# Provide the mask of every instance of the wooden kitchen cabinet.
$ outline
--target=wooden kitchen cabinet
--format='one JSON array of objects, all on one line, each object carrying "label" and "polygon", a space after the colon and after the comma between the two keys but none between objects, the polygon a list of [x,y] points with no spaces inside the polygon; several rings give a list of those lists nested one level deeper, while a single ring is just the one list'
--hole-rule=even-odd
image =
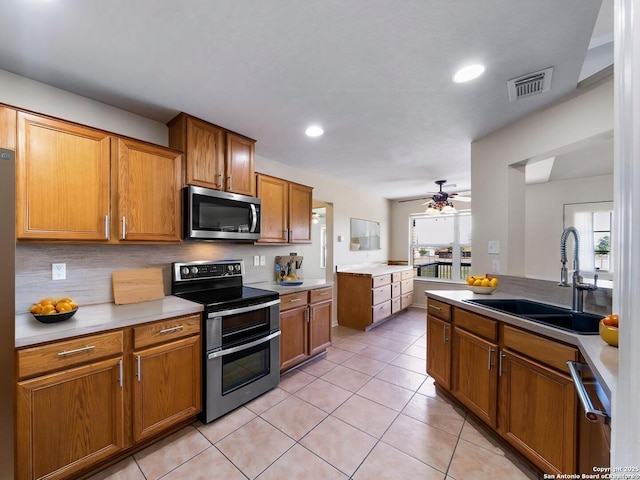
[{"label": "wooden kitchen cabinet", "polygon": [[309,291],[305,291],[288,294],[281,296],[280,319],[281,338],[280,369],[283,372],[325,351],[331,343],[332,286]]},{"label": "wooden kitchen cabinet", "polygon": [[16,124],[17,120],[17,110],[8,107],[0,106],[0,148],[4,148],[12,150],[16,150],[17,128]]},{"label": "wooden kitchen cabinet", "polygon": [[255,141],[189,115],[181,113],[168,123],[169,131],[169,146],[183,152],[185,157],[185,184],[198,186],[251,196],[255,196],[254,163]]},{"label": "wooden kitchen cabinet", "polygon": [[113,214],[112,231],[118,232],[118,240],[126,241],[181,242],[182,213],[181,208],[182,166],[181,153],[138,141],[116,138],[112,149],[118,154],[113,169],[113,184],[114,204],[117,204],[117,213]]},{"label": "wooden kitchen cabinet", "polygon": [[16,162],[16,235],[18,239],[53,240],[107,241],[109,234],[108,227],[110,192],[110,137],[108,133],[62,121],[18,111],[17,122],[18,136]]},{"label": "wooden kitchen cabinet", "polygon": [[122,332],[112,332],[20,350],[17,354],[18,376],[16,403],[17,461],[17,478],[22,480],[75,478],[94,464],[120,452],[124,448],[123,337]]},{"label": "wooden kitchen cabinet", "polygon": [[256,177],[256,187],[257,195],[261,200],[261,237],[257,243],[311,243],[312,188],[282,179],[258,173]]},{"label": "wooden kitchen cabinet", "polygon": [[429,298],[427,306],[428,311],[426,333],[427,349],[426,370],[429,375],[434,379],[436,383],[448,390],[451,386],[451,348],[452,343],[451,336],[451,306]]},{"label": "wooden kitchen cabinet", "polygon": [[200,315],[185,317],[134,327],[134,339],[133,364],[136,368],[133,395],[133,441],[138,442],[152,436],[181,421],[196,415],[201,409],[201,374]]}]

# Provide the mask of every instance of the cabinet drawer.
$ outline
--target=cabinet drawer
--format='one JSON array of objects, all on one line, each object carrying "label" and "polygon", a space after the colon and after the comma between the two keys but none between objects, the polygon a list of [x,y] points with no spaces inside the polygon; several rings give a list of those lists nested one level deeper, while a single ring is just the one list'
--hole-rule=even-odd
[{"label": "cabinet drawer", "polygon": [[193,335],[200,332],[201,319],[201,315],[190,315],[192,316],[178,317],[135,327],[133,328],[134,336],[134,349],[142,348],[147,346]]},{"label": "cabinet drawer", "polygon": [[401,272],[397,272],[392,274],[392,283],[400,282],[402,280],[402,276]]},{"label": "cabinet drawer", "polygon": [[526,356],[541,362],[563,372],[568,372],[567,361],[578,361],[578,352],[575,348],[559,343],[547,338],[517,329],[507,325],[503,325],[503,342],[504,348],[519,352]]},{"label": "cabinet drawer", "polygon": [[412,305],[413,301],[413,292],[408,292],[410,293],[403,294],[401,297],[401,309],[405,309]]},{"label": "cabinet drawer", "polygon": [[399,297],[401,294],[401,286],[400,282],[396,282],[391,284],[391,296],[392,298]]},{"label": "cabinet drawer", "polygon": [[413,270],[409,270],[405,271],[402,271],[401,274],[401,280],[405,280],[413,278],[414,274]]},{"label": "cabinet drawer", "polygon": [[413,279],[411,278],[409,279],[403,280],[401,283],[401,294],[403,295],[410,292],[413,292]]},{"label": "cabinet drawer", "polygon": [[305,305],[308,303],[308,291],[302,291],[294,293],[282,295],[280,297],[280,312],[285,311],[297,307]]},{"label": "cabinet drawer", "polygon": [[388,317],[391,315],[391,302],[389,299],[388,301],[372,307],[372,322],[375,323]]},{"label": "cabinet drawer", "polygon": [[456,325],[480,336],[492,341],[497,341],[498,327],[498,322],[496,321],[468,311],[456,308],[454,315],[454,321]]},{"label": "cabinet drawer", "polygon": [[377,305],[383,302],[391,299],[391,284],[372,289],[372,305]]},{"label": "cabinet drawer", "polygon": [[332,287],[327,287],[325,288],[315,289],[310,291],[309,294],[310,299],[309,302],[314,303],[322,301],[331,300],[332,298]]},{"label": "cabinet drawer", "polygon": [[390,284],[391,282],[391,274],[386,274],[384,275],[380,275],[372,277],[372,288],[376,288],[380,286]]},{"label": "cabinet drawer", "polygon": [[391,313],[393,314],[401,310],[402,308],[402,304],[401,297],[397,296],[399,297],[393,298],[392,297],[391,304]]},{"label": "cabinet drawer", "polygon": [[428,314],[436,317],[446,321],[451,321],[451,309],[452,307],[448,304],[428,297],[427,302],[427,310]]},{"label": "cabinet drawer", "polygon": [[25,349],[17,351],[18,375],[21,378],[42,374],[90,362],[102,358],[121,354],[123,350],[123,331],[116,331],[83,337]]}]

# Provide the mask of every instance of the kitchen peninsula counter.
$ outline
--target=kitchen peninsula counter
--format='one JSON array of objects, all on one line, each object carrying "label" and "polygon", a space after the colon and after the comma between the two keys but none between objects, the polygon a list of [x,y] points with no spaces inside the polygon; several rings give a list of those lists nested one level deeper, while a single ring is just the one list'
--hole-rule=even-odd
[{"label": "kitchen peninsula counter", "polygon": [[122,305],[108,303],[85,306],[81,306],[74,316],[69,319],[55,323],[43,323],[38,321],[29,313],[15,315],[15,348],[26,347],[41,343],[54,341],[99,332],[126,327],[138,324],[203,312],[203,305],[173,296],[166,296],[158,300]]},{"label": "kitchen peninsula counter", "polygon": [[[444,290],[432,291],[426,290],[426,296],[494,319],[544,336],[576,346],[584,357],[587,363],[609,399],[616,389],[618,374],[618,349],[605,343],[598,334],[592,335],[576,334],[544,325],[539,323],[466,302],[465,300],[487,299],[487,295],[475,294],[469,290],[442,291]],[[489,296],[495,299],[523,298],[518,296],[496,292]]]}]

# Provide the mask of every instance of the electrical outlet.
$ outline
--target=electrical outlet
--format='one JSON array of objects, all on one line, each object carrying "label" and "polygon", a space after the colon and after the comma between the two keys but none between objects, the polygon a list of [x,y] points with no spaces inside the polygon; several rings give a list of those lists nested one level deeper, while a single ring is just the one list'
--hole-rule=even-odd
[{"label": "electrical outlet", "polygon": [[261,255],[260,258],[260,266],[266,266],[266,257],[265,255]]},{"label": "electrical outlet", "polygon": [[55,263],[53,264],[52,265],[52,280],[65,280],[66,278],[66,264],[64,263]]},{"label": "electrical outlet", "polygon": [[253,258],[253,265],[255,266],[259,266],[260,264],[260,259],[259,255],[254,255]]},{"label": "electrical outlet", "polygon": [[500,273],[500,261],[498,260],[493,260],[492,263],[492,273]]}]

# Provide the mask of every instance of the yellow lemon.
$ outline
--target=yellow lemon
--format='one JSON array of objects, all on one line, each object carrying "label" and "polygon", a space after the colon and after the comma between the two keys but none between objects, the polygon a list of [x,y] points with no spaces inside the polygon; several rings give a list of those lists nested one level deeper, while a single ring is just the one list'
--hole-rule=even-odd
[{"label": "yellow lemon", "polygon": [[490,280],[486,278],[485,278],[481,280],[481,286],[486,287],[490,286]]},{"label": "yellow lemon", "polygon": [[469,285],[473,285],[475,280],[474,279],[473,277],[469,277],[466,279],[466,283]]},{"label": "yellow lemon", "polygon": [[490,286],[493,287],[497,287],[498,283],[498,279],[495,277],[490,280]]},{"label": "yellow lemon", "polygon": [[482,284],[482,280],[478,279],[476,279],[473,284],[475,286],[481,286]]}]

